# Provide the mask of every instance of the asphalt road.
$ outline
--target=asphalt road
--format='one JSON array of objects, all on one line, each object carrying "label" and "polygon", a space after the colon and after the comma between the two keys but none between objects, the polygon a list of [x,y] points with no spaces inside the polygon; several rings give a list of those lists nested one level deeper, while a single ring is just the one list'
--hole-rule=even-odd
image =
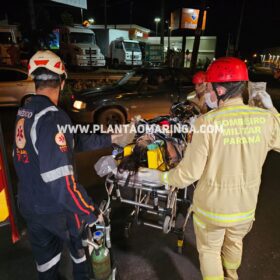
[{"label": "asphalt road", "polygon": [[[199,264],[192,224],[190,221],[185,234],[185,245],[182,256],[176,253],[176,236],[171,234],[166,235],[155,229],[147,228],[143,226],[135,226],[129,239],[123,237],[122,223],[123,215],[114,215],[112,226],[113,250],[122,280],[171,280],[200,280]],[[243,260],[239,272],[240,280],[273,280],[280,279],[280,272],[279,268],[280,262],[280,176],[279,169],[280,155],[272,151],[266,160],[263,170],[262,181],[256,218],[252,231],[245,239]],[[22,240],[15,245],[11,244],[8,227],[0,228],[0,280],[36,280],[36,271],[27,237],[24,230],[24,224],[21,228],[23,233]],[[76,161],[79,180],[86,188],[89,194],[93,196],[97,201],[101,201],[105,196],[103,181],[94,174],[93,165],[101,155],[108,154],[111,150],[104,150],[95,152],[76,154]],[[11,148],[14,120],[16,111],[12,109],[1,109],[0,112],[9,159],[11,160]],[[71,280],[71,261],[65,252],[60,268],[61,272],[67,280]],[[12,169],[12,180],[16,185],[16,178]],[[119,209],[115,208],[112,212],[117,213]]]}]

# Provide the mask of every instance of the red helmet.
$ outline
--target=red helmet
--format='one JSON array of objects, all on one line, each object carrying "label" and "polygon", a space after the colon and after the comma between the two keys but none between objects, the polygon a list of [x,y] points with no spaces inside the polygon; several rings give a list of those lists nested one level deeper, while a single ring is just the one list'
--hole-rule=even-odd
[{"label": "red helmet", "polygon": [[206,73],[202,71],[197,72],[193,77],[192,82],[194,84],[200,84],[206,82]]},{"label": "red helmet", "polygon": [[224,82],[228,82],[247,81],[249,80],[248,76],[248,72],[246,64],[241,60],[237,58],[231,57],[224,57],[218,59],[210,64],[207,70],[206,74],[206,78],[207,82],[217,82],[215,83]]}]

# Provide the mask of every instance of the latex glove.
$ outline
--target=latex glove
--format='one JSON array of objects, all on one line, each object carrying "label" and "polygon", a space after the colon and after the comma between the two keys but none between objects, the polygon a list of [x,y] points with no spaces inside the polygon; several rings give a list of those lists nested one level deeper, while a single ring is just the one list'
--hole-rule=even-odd
[{"label": "latex glove", "polygon": [[109,156],[104,156],[102,157],[95,163],[94,168],[98,176],[103,177],[109,174],[114,171],[117,167],[117,163],[113,157],[112,155],[107,155]]},{"label": "latex glove", "polygon": [[114,143],[122,147],[124,147],[129,144],[132,143],[135,137],[136,133],[136,129],[135,124],[141,120],[141,116],[140,115],[136,115],[131,119],[131,123],[128,125],[124,125],[124,133],[122,133],[111,135],[112,144],[113,143]]},{"label": "latex glove", "polygon": [[253,92],[252,94],[252,98],[259,98],[261,101],[263,105],[266,109],[272,109],[274,107],[272,101],[271,96],[265,91],[259,91],[257,92]]},{"label": "latex glove", "polygon": [[140,178],[141,180],[155,183],[159,184],[163,184],[161,179],[162,175],[163,172],[162,172],[158,170],[146,168],[140,168],[137,174],[139,180]]},{"label": "latex glove", "polygon": [[129,144],[133,142],[135,136],[135,132],[133,133],[123,133],[115,134],[111,135],[111,137],[112,143],[116,144],[122,147],[124,147]]},{"label": "latex glove", "polygon": [[[116,134],[111,135],[111,139],[112,143],[114,143],[122,147],[124,147],[129,144],[133,142],[136,134],[136,131],[135,126],[133,130],[133,128],[131,124],[126,127],[125,130],[127,132]],[[132,125],[134,126],[134,124]]]}]

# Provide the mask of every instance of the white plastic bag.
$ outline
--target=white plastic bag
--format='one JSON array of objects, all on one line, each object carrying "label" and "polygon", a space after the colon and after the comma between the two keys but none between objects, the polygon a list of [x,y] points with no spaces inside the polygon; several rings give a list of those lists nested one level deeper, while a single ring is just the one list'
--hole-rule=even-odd
[{"label": "white plastic bag", "polygon": [[248,83],[249,101],[249,105],[259,107],[264,108],[264,107],[258,94],[260,92],[266,91],[266,82],[250,82]]},{"label": "white plastic bag", "polygon": [[111,173],[116,169],[117,169],[117,164],[112,155],[108,155],[110,156],[104,156],[99,159],[94,166],[96,173],[101,177],[103,177]]}]

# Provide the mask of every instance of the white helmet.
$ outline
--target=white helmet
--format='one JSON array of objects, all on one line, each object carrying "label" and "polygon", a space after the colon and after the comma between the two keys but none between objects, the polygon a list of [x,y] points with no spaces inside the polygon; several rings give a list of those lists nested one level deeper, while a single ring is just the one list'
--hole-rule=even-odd
[{"label": "white helmet", "polygon": [[[35,53],[31,58],[29,62],[28,69],[28,74],[33,78],[34,78],[32,74],[36,69],[41,68],[45,68],[59,75],[65,75],[65,78],[67,78],[67,73],[66,73],[64,64],[60,58],[59,56],[58,56],[54,53],[48,50],[40,50]],[[42,80],[45,80],[52,79],[50,75],[43,74],[45,75],[40,75]]]}]

